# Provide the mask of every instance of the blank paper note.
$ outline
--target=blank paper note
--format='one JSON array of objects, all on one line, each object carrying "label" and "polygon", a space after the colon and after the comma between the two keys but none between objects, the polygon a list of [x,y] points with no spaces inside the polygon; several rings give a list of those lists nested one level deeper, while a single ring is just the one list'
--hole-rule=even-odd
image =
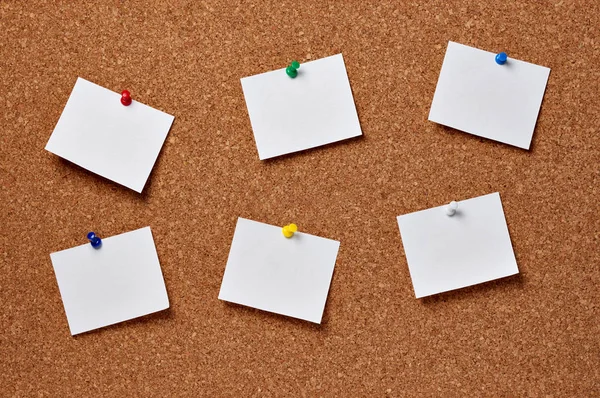
[{"label": "blank paper note", "polygon": [[138,192],[142,191],[174,120],[173,116],[165,113],[133,100],[131,105],[125,107],[120,101],[121,95],[79,77],[45,149],[86,169]]},{"label": "blank paper note", "polygon": [[219,295],[219,299],[320,324],[323,314],[340,242],[299,232],[289,239],[284,237],[280,226],[273,226],[239,217],[236,227]]},{"label": "blank paper note", "polygon": [[90,243],[50,254],[71,333],[73,335],[96,329],[166,309],[169,307],[169,301],[150,227],[145,228],[102,239],[102,246],[96,250]]},{"label": "blank paper note", "polygon": [[458,209],[453,217],[446,215],[446,205],[416,212],[397,217],[402,240],[416,297],[418,298],[469,286],[519,273],[513,250],[501,202],[499,193],[490,194],[458,202]]},{"label": "blank paper note", "polygon": [[450,127],[475,135],[505,143],[525,149],[529,149],[550,71],[547,67],[540,66],[511,58],[502,66],[495,62],[496,54],[449,41],[429,115],[429,120]]},{"label": "blank paper note", "polygon": [[342,54],[332,56],[301,64],[297,77],[292,79],[286,73],[285,68],[248,77],[242,78],[241,82],[259,156],[261,160],[320,146],[357,136],[362,134]]}]

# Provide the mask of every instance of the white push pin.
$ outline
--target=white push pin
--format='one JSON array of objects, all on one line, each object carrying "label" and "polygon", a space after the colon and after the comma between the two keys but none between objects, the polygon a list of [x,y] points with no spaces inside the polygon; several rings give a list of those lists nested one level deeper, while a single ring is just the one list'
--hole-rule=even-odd
[{"label": "white push pin", "polygon": [[452,200],[446,208],[446,212],[447,216],[452,216],[456,213],[458,206],[457,202]]}]

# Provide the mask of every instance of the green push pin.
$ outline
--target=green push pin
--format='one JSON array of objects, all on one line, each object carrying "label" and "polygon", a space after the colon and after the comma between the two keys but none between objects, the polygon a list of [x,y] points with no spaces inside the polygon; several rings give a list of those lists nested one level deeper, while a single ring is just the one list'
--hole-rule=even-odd
[{"label": "green push pin", "polygon": [[290,78],[294,78],[297,77],[298,73],[297,69],[301,68],[300,67],[300,63],[297,61],[292,61],[290,65],[286,68],[286,73]]}]

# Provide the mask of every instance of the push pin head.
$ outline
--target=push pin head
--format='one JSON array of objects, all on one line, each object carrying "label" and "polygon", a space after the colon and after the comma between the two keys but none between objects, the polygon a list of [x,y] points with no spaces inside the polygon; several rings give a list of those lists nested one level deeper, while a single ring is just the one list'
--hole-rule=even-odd
[{"label": "push pin head", "polygon": [[296,61],[292,61],[290,65],[286,68],[286,73],[290,78],[294,78],[298,75],[298,71],[297,71],[300,67],[300,63]]},{"label": "push pin head", "polygon": [[89,232],[87,235],[87,237],[91,244],[93,248],[98,249],[102,244],[102,242],[100,238],[96,236],[94,232]]},{"label": "push pin head", "polygon": [[497,54],[495,58],[496,63],[500,65],[504,65],[507,61],[507,54],[504,52],[500,52],[502,53]]},{"label": "push pin head", "polygon": [[122,92],[121,103],[125,106],[129,106],[132,102],[131,96],[129,91],[127,90],[123,90]]},{"label": "push pin head", "polygon": [[449,203],[446,208],[446,213],[448,216],[452,216],[456,213],[458,206],[457,202],[455,201],[453,201]]},{"label": "push pin head", "polygon": [[298,230],[297,225],[292,223],[283,227],[282,230],[283,235],[287,238],[291,238],[294,234]]}]

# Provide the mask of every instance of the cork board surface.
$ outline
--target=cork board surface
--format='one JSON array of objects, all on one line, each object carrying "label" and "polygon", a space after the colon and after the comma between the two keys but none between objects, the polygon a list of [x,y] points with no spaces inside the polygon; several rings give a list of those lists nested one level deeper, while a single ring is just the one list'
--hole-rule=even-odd
[{"label": "cork board surface", "polygon": [[[269,1],[158,1],[146,2],[114,1],[103,2],[3,1],[0,5],[1,140],[0,155],[0,395],[10,397],[135,397],[196,396],[225,397],[345,397],[486,396],[592,397],[600,395],[599,301],[600,253],[599,181],[600,3],[596,1],[489,2]],[[322,326],[221,302],[217,297],[237,216],[278,225],[296,221],[302,231],[342,241]],[[364,137],[263,162],[258,160],[239,78],[282,67],[294,58],[302,62],[343,52]],[[496,191],[500,192],[521,275],[420,300],[415,300],[395,216]],[[89,229],[108,236],[151,225],[171,302],[170,310],[75,337],[70,336],[49,253],[82,244]],[[448,39],[491,51],[507,51],[510,56],[552,68],[530,152],[482,139],[426,121]],[[78,75],[117,92],[127,88],[134,98],[176,116],[175,121],[143,194],[138,194],[43,151]]]}]

